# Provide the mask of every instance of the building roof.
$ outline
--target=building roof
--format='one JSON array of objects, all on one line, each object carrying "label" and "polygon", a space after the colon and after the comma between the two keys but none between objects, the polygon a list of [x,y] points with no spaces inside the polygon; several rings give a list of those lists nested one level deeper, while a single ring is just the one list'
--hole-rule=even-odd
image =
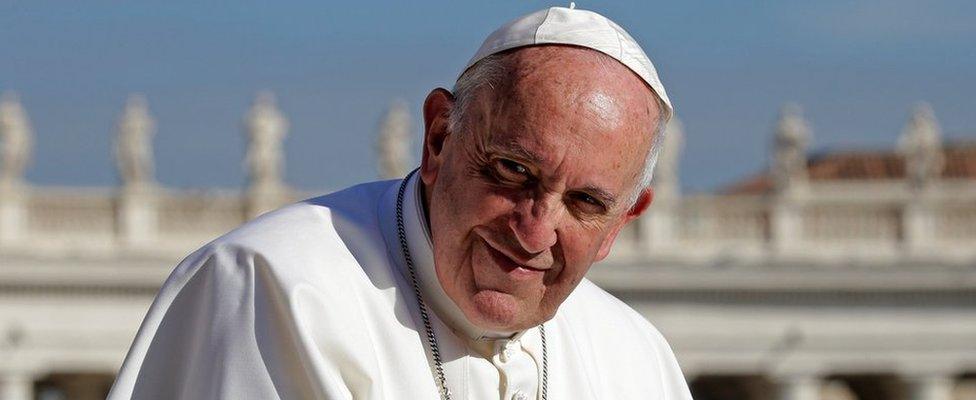
[{"label": "building roof", "polygon": [[[905,159],[896,150],[829,151],[813,155],[808,160],[807,170],[811,181],[905,179]],[[945,167],[942,173],[943,179],[976,179],[976,141],[949,142],[943,146],[945,157]],[[719,193],[732,194],[756,194],[771,190],[773,186],[772,177],[767,169],[759,174],[724,187]]]}]

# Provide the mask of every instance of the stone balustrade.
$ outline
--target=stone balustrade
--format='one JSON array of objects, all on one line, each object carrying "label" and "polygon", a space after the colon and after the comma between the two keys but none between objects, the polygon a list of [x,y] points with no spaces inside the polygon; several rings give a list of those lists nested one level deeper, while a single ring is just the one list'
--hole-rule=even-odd
[{"label": "stone balustrade", "polygon": [[[976,246],[966,246],[976,241],[976,183],[969,181],[945,181],[921,198],[912,194],[898,180],[887,184],[848,182],[843,185],[828,184],[821,188],[814,183],[803,197],[785,199],[764,195],[697,195],[680,198],[666,208],[667,213],[654,208],[620,235],[613,257],[619,260],[680,255],[690,262],[709,262],[716,257],[796,257],[827,260],[836,256],[884,260],[909,255],[951,262],[968,262],[976,258]],[[183,254],[248,220],[247,194],[232,190],[188,191],[158,189],[134,195],[112,189],[34,187],[15,196],[0,196],[0,252],[95,252],[105,254],[159,251]],[[325,193],[289,191],[273,207]]]}]

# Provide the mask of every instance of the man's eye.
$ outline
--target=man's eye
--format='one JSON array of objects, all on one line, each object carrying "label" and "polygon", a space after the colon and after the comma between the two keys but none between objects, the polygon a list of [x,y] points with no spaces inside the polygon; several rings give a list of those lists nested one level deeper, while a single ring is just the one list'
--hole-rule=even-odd
[{"label": "man's eye", "polygon": [[579,193],[573,193],[571,197],[583,208],[591,212],[600,212],[605,211],[605,206],[601,201],[590,195],[585,193],[577,192]]},{"label": "man's eye", "polygon": [[499,159],[495,161],[496,166],[495,170],[496,170],[500,178],[508,181],[521,183],[529,180],[531,177],[529,169],[520,163],[511,160],[503,159]]}]

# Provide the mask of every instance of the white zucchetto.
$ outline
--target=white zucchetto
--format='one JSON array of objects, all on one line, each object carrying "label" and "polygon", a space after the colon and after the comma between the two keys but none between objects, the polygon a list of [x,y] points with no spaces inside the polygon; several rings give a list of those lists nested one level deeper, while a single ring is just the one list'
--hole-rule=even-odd
[{"label": "white zucchetto", "polygon": [[646,82],[663,101],[667,108],[663,114],[667,121],[673,114],[673,107],[664,87],[651,60],[633,38],[621,27],[609,19],[595,12],[576,9],[572,4],[570,8],[560,7],[552,7],[525,15],[506,24],[489,35],[475,54],[464,67],[462,73],[487,56],[518,47],[551,44],[579,46],[599,51],[617,60],[630,69]]}]

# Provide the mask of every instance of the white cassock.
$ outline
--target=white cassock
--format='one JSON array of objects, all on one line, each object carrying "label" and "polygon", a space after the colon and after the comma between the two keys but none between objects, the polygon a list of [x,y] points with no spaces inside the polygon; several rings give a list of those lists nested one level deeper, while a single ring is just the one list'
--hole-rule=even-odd
[{"label": "white cassock", "polygon": [[[182,261],[162,287],[138,333],[108,399],[435,399],[439,397],[426,337],[396,232],[395,203],[399,180],[368,183],[292,205],[264,215],[211,242]],[[625,304],[584,279],[546,324],[549,399],[692,399],[667,341],[649,322]],[[541,396],[542,347],[538,327],[514,334],[482,331],[471,325],[444,292],[434,275],[431,244],[419,195],[419,180],[414,174],[404,198],[404,221],[409,245],[444,362],[446,380],[453,399],[535,399]]]}]

